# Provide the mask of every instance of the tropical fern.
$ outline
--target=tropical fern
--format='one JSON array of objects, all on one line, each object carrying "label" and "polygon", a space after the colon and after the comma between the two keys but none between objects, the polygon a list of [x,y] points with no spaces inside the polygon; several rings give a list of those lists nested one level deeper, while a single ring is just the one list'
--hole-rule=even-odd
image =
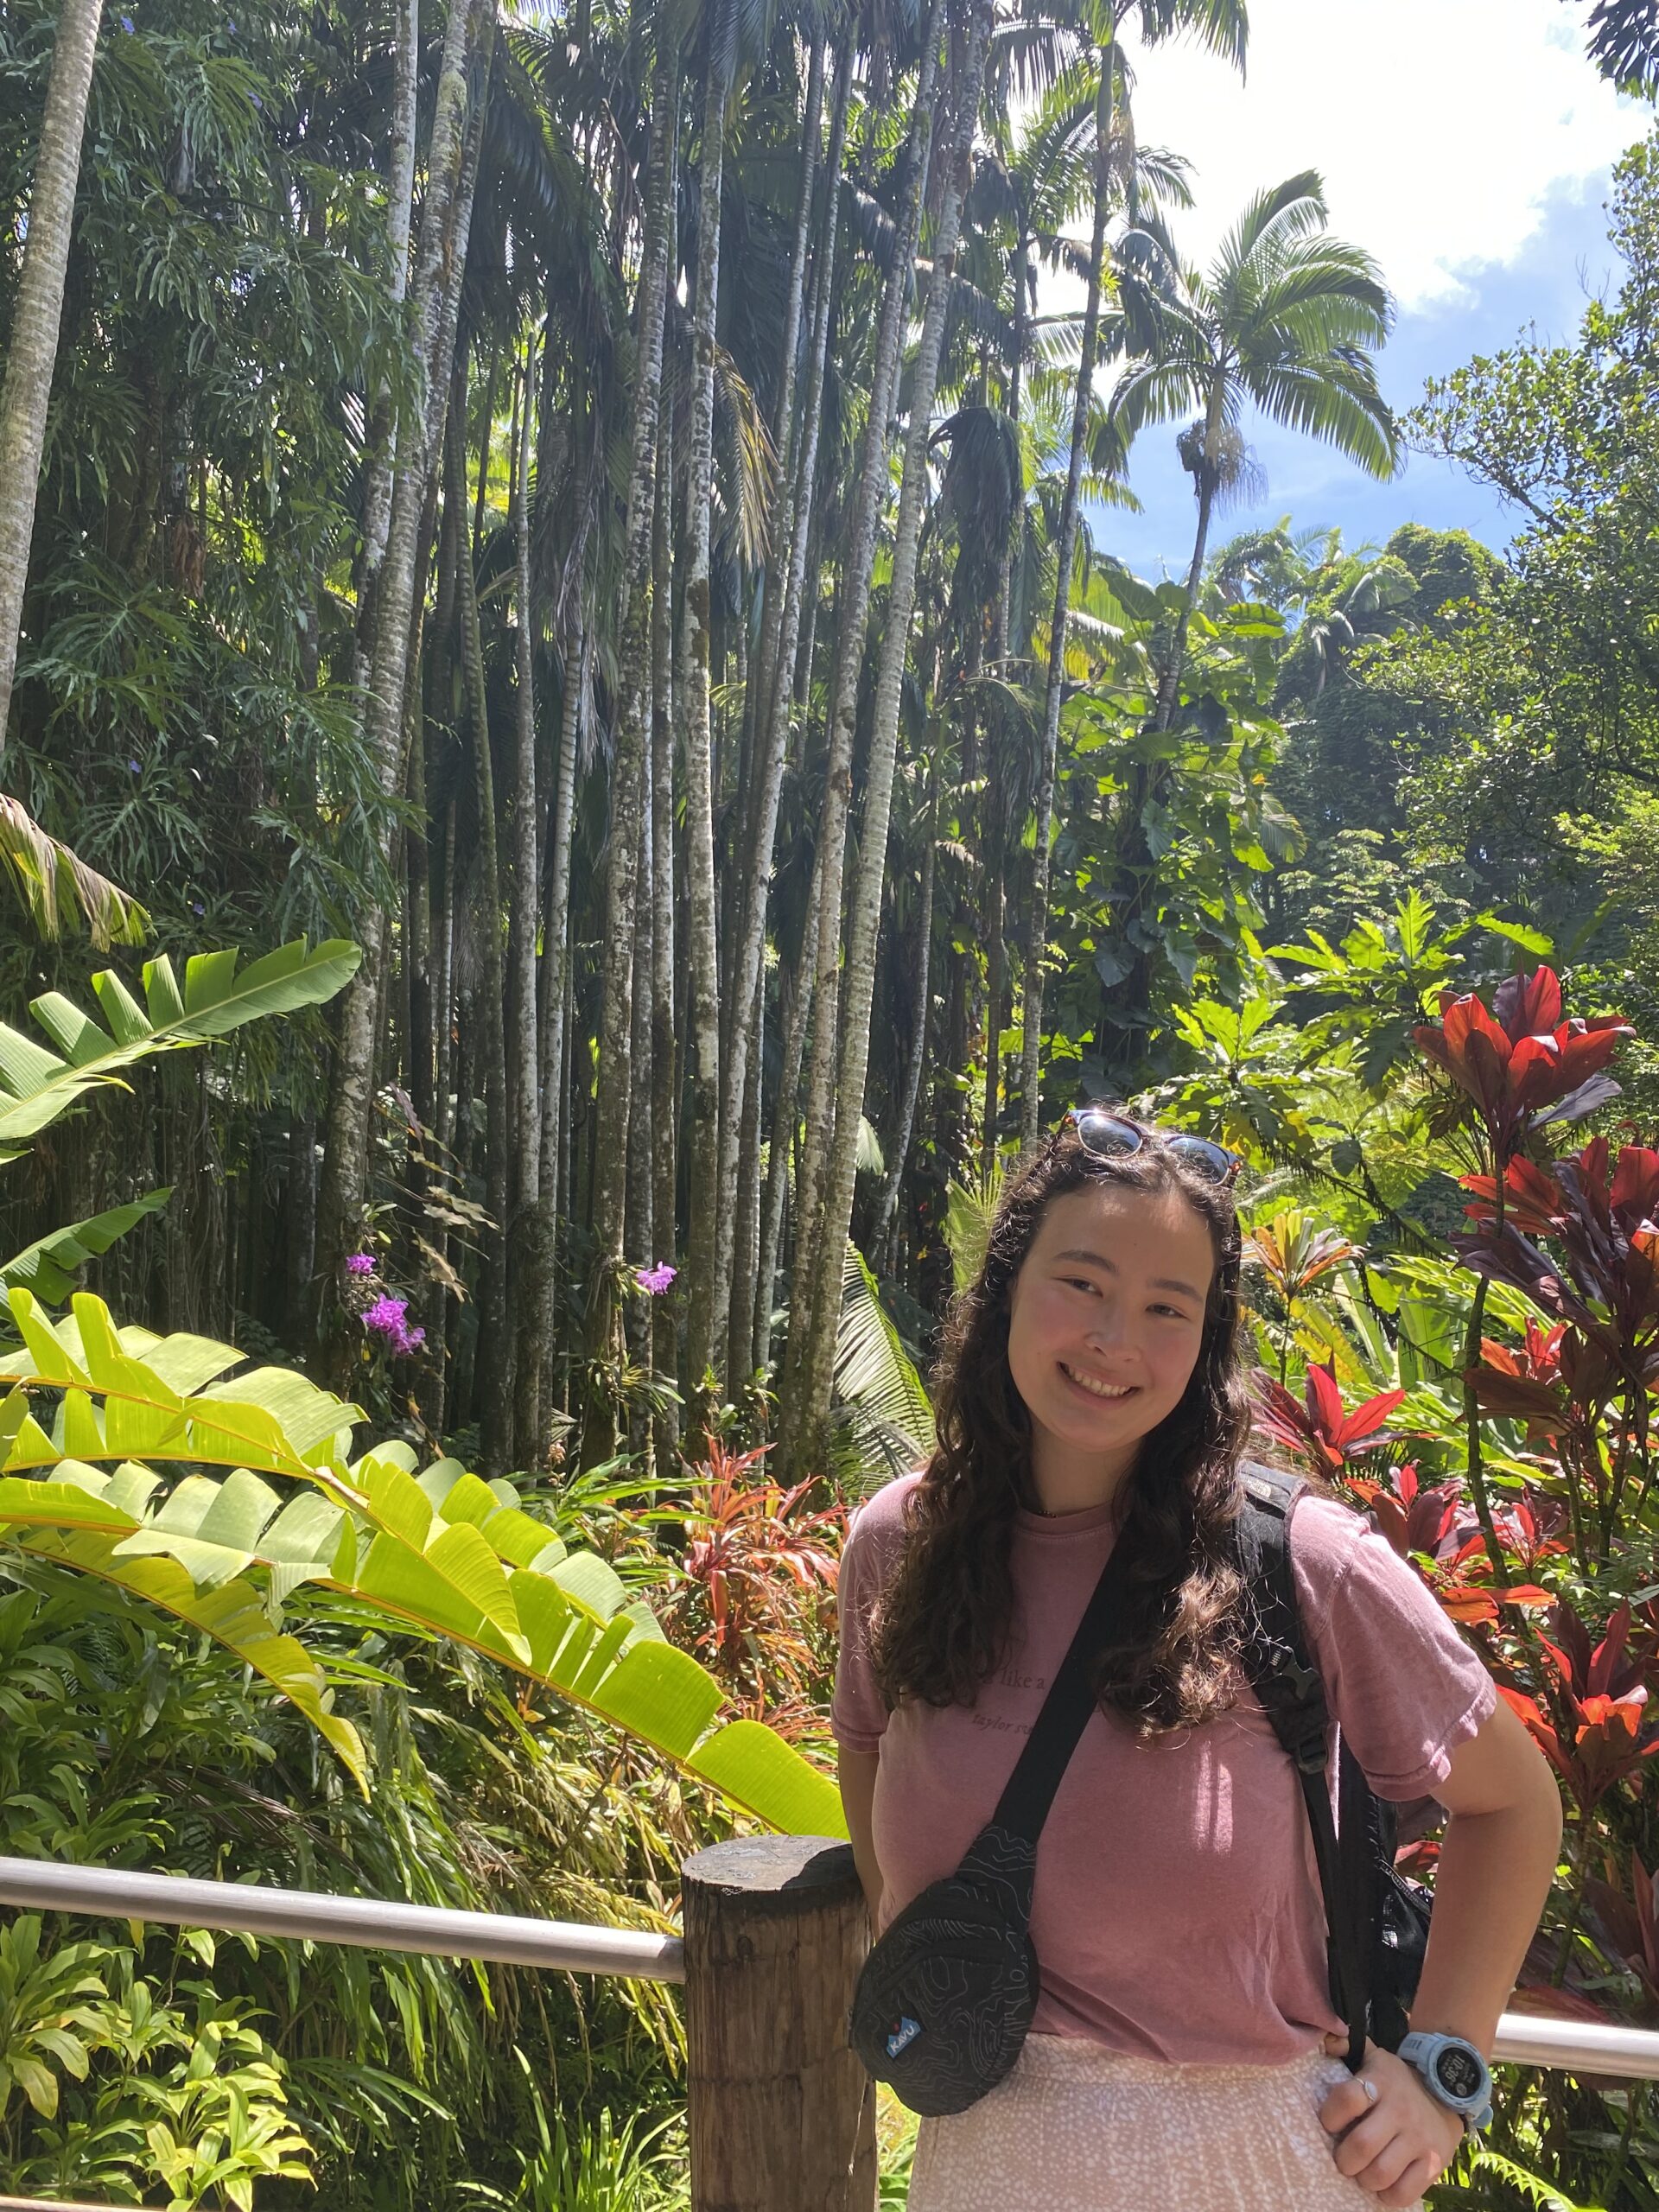
[{"label": "tropical fern", "polygon": [[1468,2162],[1468,2178],[1487,2176],[1502,2181],[1540,2212],[1603,2212],[1601,2206],[1579,2205],[1552,2183],[1547,2182],[1484,2144],[1472,2149]]},{"label": "tropical fern", "polygon": [[[347,1458],[358,1409],[287,1370],[241,1368],[235,1349],[196,1337],[117,1329],[101,1300],[79,1294],[69,1316],[54,1324],[26,1289],[8,1294],[22,1348],[0,1363],[14,1387],[0,1408],[0,1535],[22,1549],[108,1581],[186,1620],[228,1646],[309,1718],[361,1783],[366,1767],[354,1730],[336,1713],[321,1668],[279,1625],[282,1605],[302,1584],[316,1583],[357,1600],[379,1618],[451,1637],[622,1728],[768,1824],[792,1833],[844,1833],[835,1784],[773,1732],[752,1719],[718,1720],[724,1694],[712,1675],[667,1641],[648,1609],[597,1554],[569,1551],[551,1527],[526,1512],[511,1484],[485,1483],[447,1458],[416,1473],[414,1452],[397,1443]],[[150,1460],[228,1473],[188,1472],[166,1486]]]}]

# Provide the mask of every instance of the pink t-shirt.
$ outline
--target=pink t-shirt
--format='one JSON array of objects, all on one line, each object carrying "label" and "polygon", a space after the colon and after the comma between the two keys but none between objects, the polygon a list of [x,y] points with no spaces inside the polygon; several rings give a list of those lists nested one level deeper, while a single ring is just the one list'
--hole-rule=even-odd
[{"label": "pink t-shirt", "polygon": [[[1144,1742],[1117,1716],[1090,1715],[1039,1839],[1032,1929],[1043,1983],[1033,2029],[1175,2063],[1270,2064],[1293,2061],[1339,2024],[1328,2000],[1324,1917],[1306,1814],[1295,1772],[1248,1688],[1233,1710],[1197,1729]],[[1013,1535],[1014,1623],[1007,1660],[970,1707],[933,1708],[910,1700],[890,1715],[871,1675],[867,1644],[871,1610],[903,1547],[903,1504],[920,1478],[912,1474],[886,1485],[855,1516],[840,1570],[841,1648],[831,1722],[843,1748],[880,1755],[874,1802],[874,1847],[884,1881],[883,1922],[957,1865],[994,1808],[1112,1547],[1110,1506],[1052,1518],[1020,1511]],[[1292,1511],[1291,1552],[1304,1623],[1337,1721],[1378,1795],[1402,1802],[1430,1795],[1496,1703],[1491,1679],[1409,1567],[1345,1505],[1305,1494]]]}]

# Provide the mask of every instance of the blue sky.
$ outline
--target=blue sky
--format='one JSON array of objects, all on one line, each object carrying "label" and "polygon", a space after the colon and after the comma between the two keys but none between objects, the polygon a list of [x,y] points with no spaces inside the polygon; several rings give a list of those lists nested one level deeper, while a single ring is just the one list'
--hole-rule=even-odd
[{"label": "blue sky", "polygon": [[[1171,145],[1193,161],[1196,207],[1176,220],[1184,251],[1203,262],[1250,191],[1306,166],[1324,175],[1333,229],[1375,254],[1399,302],[1398,324],[1377,365],[1385,395],[1401,409],[1420,397],[1425,380],[1510,342],[1531,325],[1543,339],[1572,337],[1588,296],[1618,281],[1604,213],[1612,160],[1643,133],[1649,113],[1615,97],[1581,58],[1582,9],[1555,0],[1252,0],[1251,71],[1243,88],[1217,61],[1189,49],[1162,49],[1140,60],[1135,113],[1141,141]],[[1496,546],[1508,542],[1516,519],[1491,494],[1452,467],[1412,457],[1400,477],[1382,486],[1312,442],[1256,421],[1249,433],[1268,480],[1266,497],[1222,518],[1220,534],[1290,513],[1295,526],[1340,524],[1345,542],[1380,541],[1404,521],[1467,528]],[[1097,511],[1091,518],[1098,543],[1146,575],[1185,572],[1194,522],[1191,486],[1174,456],[1175,426],[1145,432],[1132,459],[1131,482],[1145,512]]]}]

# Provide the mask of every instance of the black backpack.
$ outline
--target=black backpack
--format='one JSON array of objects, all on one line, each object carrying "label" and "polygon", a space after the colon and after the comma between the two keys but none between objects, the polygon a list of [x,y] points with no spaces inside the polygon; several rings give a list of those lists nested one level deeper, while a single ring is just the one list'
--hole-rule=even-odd
[{"label": "black backpack", "polygon": [[1351,2069],[1362,2064],[1366,2038],[1395,2050],[1407,2032],[1427,1943],[1432,1898],[1396,1871],[1397,1818],[1394,1806],[1375,1796],[1345,1741],[1338,1748],[1337,1815],[1333,1821],[1326,1777],[1330,1715],[1323,1684],[1303,1635],[1289,1554],[1287,1524],[1292,1504],[1306,1485],[1300,1477],[1251,1463],[1240,1471],[1248,1505],[1235,1526],[1240,1565],[1255,1597],[1256,1622],[1243,1657],[1252,1686],[1299,1774],[1312,1831],[1329,1927],[1329,1972],[1332,2005],[1349,2029]]}]

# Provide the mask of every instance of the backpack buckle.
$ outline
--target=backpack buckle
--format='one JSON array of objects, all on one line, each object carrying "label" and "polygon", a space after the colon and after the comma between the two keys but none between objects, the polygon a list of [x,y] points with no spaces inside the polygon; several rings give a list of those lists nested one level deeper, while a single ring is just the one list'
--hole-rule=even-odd
[{"label": "backpack buckle", "polygon": [[1302,1663],[1287,1646],[1276,1643],[1268,1653],[1270,1675],[1284,1691],[1286,1706],[1300,1724],[1285,1746],[1299,1770],[1306,1775],[1323,1774],[1326,1768],[1329,1719],[1324,1699],[1322,1681],[1315,1667]]}]

